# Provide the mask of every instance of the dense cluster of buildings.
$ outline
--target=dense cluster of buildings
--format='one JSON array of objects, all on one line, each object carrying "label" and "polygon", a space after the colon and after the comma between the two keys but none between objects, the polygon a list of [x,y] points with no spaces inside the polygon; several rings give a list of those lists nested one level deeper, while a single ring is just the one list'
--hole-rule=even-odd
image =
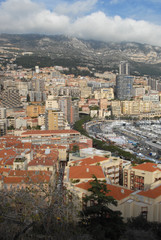
[{"label": "dense cluster of buildings", "polygon": [[160,116],[161,112],[161,95],[159,89],[159,80],[146,77],[135,77],[130,75],[129,64],[126,62],[121,62],[119,68],[119,74],[108,72],[104,74],[95,74],[98,78],[85,77],[70,75],[65,75],[60,72],[64,69],[61,67],[54,67],[41,69],[36,65],[35,70],[19,68],[15,70],[13,69],[9,69],[0,72],[0,84],[1,88],[0,93],[0,135],[6,134],[7,129],[24,130],[28,128],[37,128],[45,130],[55,130],[70,129],[75,122],[79,119],[79,113],[88,114],[92,117],[103,119],[113,116],[119,117],[123,116],[144,117],[149,117]]},{"label": "dense cluster of buildings", "polygon": [[141,214],[146,219],[149,221],[156,221],[161,222],[161,208],[160,204],[161,196],[161,168],[160,164],[150,163],[144,163],[136,166],[132,166],[131,162],[121,159],[118,157],[112,157],[110,153],[105,152],[98,153],[101,155],[95,155],[95,153],[91,151],[90,155],[88,157],[84,157],[85,152],[80,151],[80,155],[76,157],[74,154],[74,160],[69,161],[65,172],[64,183],[67,188],[74,193],[78,195],[80,200],[83,205],[83,198],[86,194],[90,194],[88,190],[91,186],[90,183],[93,179],[92,176],[95,175],[97,179],[106,181],[107,185],[107,189],[111,191],[106,195],[112,196],[116,199],[118,203],[117,207],[109,206],[114,210],[120,210],[125,220],[131,217],[136,217]]},{"label": "dense cluster of buildings", "polygon": [[131,162],[124,160],[119,157],[114,157],[110,152],[98,151],[92,147],[92,139],[81,135],[80,133],[72,129],[73,125],[79,118],[79,113],[88,114],[92,117],[102,119],[113,116],[147,116],[155,116],[161,114],[161,95],[159,91],[159,81],[145,77],[138,77],[130,76],[129,67],[128,62],[120,62],[119,74],[109,73],[105,74],[106,80],[103,75],[97,74],[97,78],[85,77],[61,74],[63,67],[58,67],[44,68],[40,69],[37,65],[35,70],[19,68],[15,70],[10,68],[0,73],[0,136],[0,189],[21,189],[34,183],[48,184],[55,181],[55,176],[61,167],[65,167],[64,178],[64,186],[72,192],[78,195],[81,203],[84,194],[88,194],[88,189],[94,174],[100,180],[105,180],[110,191],[108,194],[112,195],[118,202],[118,208],[122,213],[124,218],[133,217],[143,214],[148,220],[161,222],[161,208],[160,204],[161,196],[161,168],[160,164],[150,163],[146,163],[136,166],[132,166]]}]

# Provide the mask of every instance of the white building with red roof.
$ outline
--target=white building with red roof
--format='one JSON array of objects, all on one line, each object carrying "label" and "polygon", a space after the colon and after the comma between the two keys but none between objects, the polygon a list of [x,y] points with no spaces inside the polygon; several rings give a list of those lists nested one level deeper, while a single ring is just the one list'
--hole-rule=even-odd
[{"label": "white building with red roof", "polygon": [[38,143],[50,143],[65,146],[69,146],[69,144],[75,142],[79,142],[80,134],[79,132],[71,129],[72,130],[34,130],[23,132],[21,136],[23,141],[27,142]]},{"label": "white building with red roof", "polygon": [[[116,211],[121,211],[123,216],[125,219],[125,220],[130,217],[131,217],[131,212],[128,212],[128,208],[125,207],[128,206],[128,203],[132,197],[132,195],[133,191],[125,188],[121,186],[115,185],[107,184],[107,188],[109,191],[107,194],[107,196],[111,196],[114,197],[115,201],[116,199],[118,204],[117,207],[111,205],[109,206],[112,210]],[[88,182],[79,183],[74,186],[74,193],[77,193],[81,202],[82,203],[83,203],[82,200],[85,195],[89,195],[91,193],[87,190],[92,187],[91,186],[90,182],[92,181],[88,181]],[[71,189],[72,191],[72,186]],[[82,206],[81,204],[80,206]]]},{"label": "white building with red roof", "polygon": [[161,165],[149,162],[145,162],[145,163],[135,166],[129,165],[124,168],[123,173],[123,185],[128,188],[132,190],[146,190],[150,188],[151,184],[160,180],[161,180]]}]

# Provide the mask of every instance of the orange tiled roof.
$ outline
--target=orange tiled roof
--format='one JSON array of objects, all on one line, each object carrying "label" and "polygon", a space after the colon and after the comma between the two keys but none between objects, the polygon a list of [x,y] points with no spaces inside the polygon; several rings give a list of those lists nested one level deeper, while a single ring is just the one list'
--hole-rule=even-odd
[{"label": "orange tiled roof", "polygon": [[104,157],[98,156],[93,156],[95,157],[91,157],[79,160],[80,161],[74,161],[71,163],[77,162],[75,163],[79,163],[80,166],[87,165],[95,164],[103,161],[107,160],[109,159]]},{"label": "orange tiled roof", "polygon": [[77,131],[72,129],[70,130],[33,130],[27,131],[22,133],[22,135],[39,135],[50,134],[48,135],[53,134],[63,134],[61,133],[68,134],[81,134]]},{"label": "orange tiled roof", "polygon": [[29,176],[40,175],[44,175],[48,174],[46,175],[51,175],[52,173],[48,171],[42,171],[28,170],[10,170],[9,176],[12,177],[18,177],[22,176],[20,177]]},{"label": "orange tiled roof", "polygon": [[90,179],[94,175],[98,178],[105,178],[102,168],[99,166],[72,166],[71,168],[70,166],[69,173],[69,178],[72,179],[77,179],[75,178],[80,179],[85,178]]},{"label": "orange tiled roof", "polygon": [[0,140],[9,138],[10,139],[18,139],[19,137],[18,136],[10,135],[3,135],[5,136],[1,136],[0,139]]},{"label": "orange tiled roof", "polygon": [[26,184],[38,183],[42,183],[49,182],[50,180],[50,176],[48,175],[33,175],[35,176],[27,177],[29,176],[25,177],[24,176],[16,177],[18,176],[14,177],[4,177],[4,181],[3,179],[4,184],[19,184],[17,183],[21,184],[20,183],[24,184],[28,183]]},{"label": "orange tiled roof", "polygon": [[[120,200],[121,200],[129,196],[133,191],[128,189],[126,189],[120,186],[113,185],[107,184],[107,189],[111,191],[107,194],[105,195],[109,196],[113,196],[115,198],[113,199]],[[85,183],[81,183],[77,185],[74,186],[81,188],[85,190],[89,190],[87,189],[91,188],[91,184],[89,183],[92,181],[89,181]]]},{"label": "orange tiled roof", "polygon": [[138,165],[132,168],[134,169],[141,170],[149,172],[154,172],[158,170],[161,171],[161,169],[156,166],[158,165],[154,163],[150,163],[149,162],[145,163]]},{"label": "orange tiled roof", "polygon": [[17,153],[12,149],[3,149],[1,150],[0,151],[0,158],[7,157],[15,156]]},{"label": "orange tiled roof", "polygon": [[8,172],[6,173],[10,172],[10,168],[0,168],[0,174],[3,174],[3,172]]},{"label": "orange tiled roof", "polygon": [[54,164],[54,160],[50,159],[36,159],[32,160],[31,162],[29,162],[28,166],[36,166],[40,165],[45,166],[53,166]]},{"label": "orange tiled roof", "polygon": [[157,187],[153,189],[150,189],[146,191],[142,191],[137,194],[143,196],[154,199],[160,196],[161,196],[161,186]]},{"label": "orange tiled roof", "polygon": [[80,149],[88,148],[89,147],[88,143],[80,142],[76,143],[71,143],[70,145],[70,149],[72,149],[74,145],[75,147],[77,145],[79,148]]}]

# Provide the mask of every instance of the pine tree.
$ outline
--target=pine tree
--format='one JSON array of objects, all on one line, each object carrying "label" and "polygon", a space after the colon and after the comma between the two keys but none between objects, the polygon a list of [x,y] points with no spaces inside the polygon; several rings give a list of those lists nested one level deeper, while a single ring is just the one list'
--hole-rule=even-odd
[{"label": "pine tree", "polygon": [[27,94],[27,102],[30,102],[30,96],[31,95]]},{"label": "pine tree", "polygon": [[105,181],[100,181],[94,176],[93,175],[94,180],[90,182],[91,188],[87,189],[92,194],[88,195],[85,195],[84,199],[83,200],[84,209],[80,212],[81,218],[81,225],[87,229],[92,235],[95,239],[101,240],[110,239],[118,240],[124,230],[124,225],[123,220],[121,216],[121,212],[110,209],[110,205],[118,206],[117,205],[117,201],[111,196],[107,195],[109,192],[108,188],[107,190],[107,185]]}]

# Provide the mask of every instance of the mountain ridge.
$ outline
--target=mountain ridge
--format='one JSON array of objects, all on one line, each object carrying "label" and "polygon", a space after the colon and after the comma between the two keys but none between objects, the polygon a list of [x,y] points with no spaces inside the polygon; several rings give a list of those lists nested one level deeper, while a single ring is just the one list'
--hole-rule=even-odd
[{"label": "mountain ridge", "polygon": [[159,71],[159,75],[161,75],[161,47],[138,43],[132,42],[122,42],[118,43],[114,42],[105,42],[90,40],[79,39],[75,37],[71,37],[62,35],[52,35],[30,34],[0,34],[0,47],[4,48],[5,47],[12,48],[10,47],[18,48],[21,53],[29,51],[38,56],[48,57],[57,62],[67,62],[71,63],[71,66],[74,61],[76,65],[85,66],[98,69],[116,69],[120,61],[124,60],[129,61],[132,66],[132,71],[136,71],[143,66],[143,68],[151,68],[154,70]]}]

